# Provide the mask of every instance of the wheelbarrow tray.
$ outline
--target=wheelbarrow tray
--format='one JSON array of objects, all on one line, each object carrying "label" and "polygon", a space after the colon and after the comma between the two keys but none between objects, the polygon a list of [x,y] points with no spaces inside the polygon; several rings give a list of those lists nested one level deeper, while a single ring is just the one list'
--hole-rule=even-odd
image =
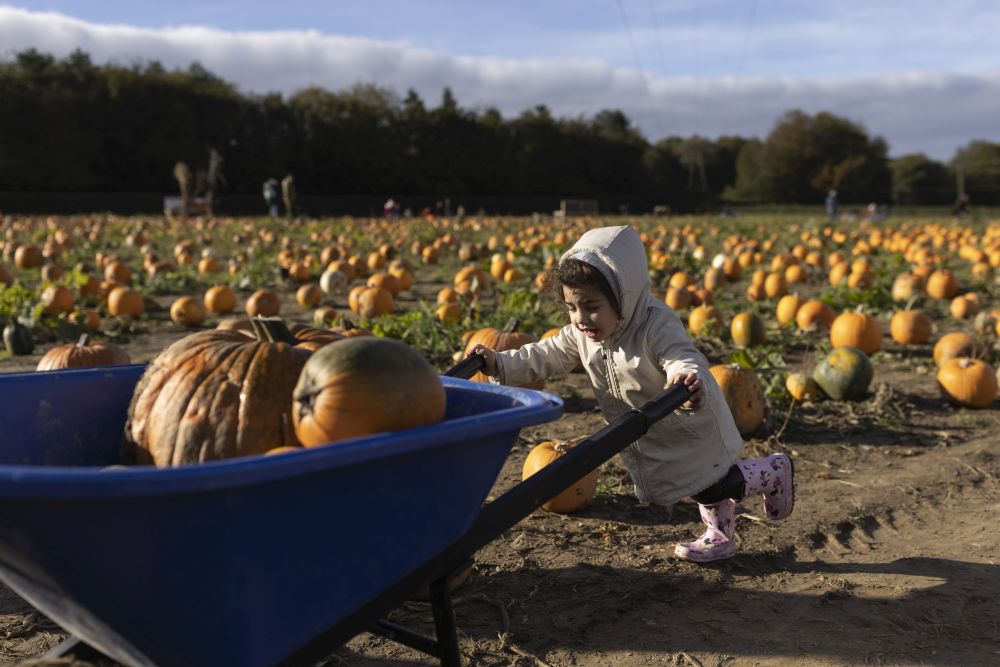
[{"label": "wheelbarrow tray", "polygon": [[2,445],[0,459],[0,577],[19,594],[66,629],[109,656],[130,665],[269,665],[281,660],[398,581],[464,534],[476,517],[522,427],[553,420],[562,413],[560,399],[537,392],[444,377],[448,410],[444,423],[274,456],[256,456],[168,469],[100,467],[116,463],[129,400],[144,366],[126,366],[103,369],[0,375]]}]

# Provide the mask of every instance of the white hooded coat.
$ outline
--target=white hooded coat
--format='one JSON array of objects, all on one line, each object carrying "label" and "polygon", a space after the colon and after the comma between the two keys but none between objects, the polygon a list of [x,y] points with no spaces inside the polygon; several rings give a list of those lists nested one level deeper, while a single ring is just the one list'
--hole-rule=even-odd
[{"label": "white hooded coat", "polygon": [[678,373],[697,372],[702,384],[703,402],[696,410],[678,410],[653,425],[645,436],[622,451],[621,457],[633,480],[639,501],[668,505],[703,490],[722,478],[738,458],[743,442],[719,385],[710,372],[707,360],[694,346],[675,312],[651,295],[646,253],[638,234],[628,226],[591,229],[561,258],[583,260],[599,269],[617,294],[622,318],[614,332],[605,341],[593,341],[571,324],[546,340],[497,354],[498,381],[504,384],[522,384],[571,371],[580,361],[588,375],[605,418],[608,422],[651,399],[669,385]]}]

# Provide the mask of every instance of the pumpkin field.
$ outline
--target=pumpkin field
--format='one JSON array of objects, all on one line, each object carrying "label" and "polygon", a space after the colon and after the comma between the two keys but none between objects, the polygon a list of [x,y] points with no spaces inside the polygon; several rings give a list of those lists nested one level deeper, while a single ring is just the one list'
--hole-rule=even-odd
[{"label": "pumpkin field", "polygon": [[[296,456],[295,449],[382,429],[399,429],[440,421],[444,408],[420,357],[441,374],[477,342],[506,350],[543,338],[569,322],[565,310],[547,289],[545,273],[588,228],[628,223],[642,235],[655,295],[679,314],[725,392],[750,458],[786,452],[796,464],[795,513],[779,523],[766,519],[759,499],[747,499],[738,510],[739,553],[732,559],[701,566],[674,558],[674,546],[702,533],[696,504],[686,500],[672,507],[639,504],[624,466],[614,458],[578,486],[574,499],[538,510],[476,554],[472,572],[453,593],[464,664],[490,666],[996,665],[1000,663],[1000,405],[1000,220],[918,216],[875,221],[802,215],[569,217],[290,218],[95,216],[6,216],[0,269],[0,315],[4,326],[0,373],[133,363],[188,364],[203,340],[235,345],[289,343],[258,375],[287,394],[286,403],[260,402],[275,429],[250,428],[237,449],[201,447],[141,425],[170,419],[147,414],[158,379],[140,384],[130,413],[124,464],[180,465],[233,456]],[[549,457],[605,425],[585,374],[578,370],[535,387],[563,398],[566,413],[557,421],[523,429],[491,493],[494,498],[520,481],[530,453],[545,442]],[[0,584],[0,664],[88,664],[41,657],[67,633]],[[325,660],[325,665],[435,665],[436,660],[372,634],[360,634]],[[338,394],[357,419],[333,436],[323,423],[333,397],[319,395],[337,373],[358,373]],[[392,620],[432,633],[431,605],[416,598],[394,612]],[[365,401],[395,402],[400,420],[390,425],[364,424]],[[358,361],[370,339],[394,339],[407,345],[378,348],[384,362]],[[221,392],[206,394],[221,411],[229,399]]]}]

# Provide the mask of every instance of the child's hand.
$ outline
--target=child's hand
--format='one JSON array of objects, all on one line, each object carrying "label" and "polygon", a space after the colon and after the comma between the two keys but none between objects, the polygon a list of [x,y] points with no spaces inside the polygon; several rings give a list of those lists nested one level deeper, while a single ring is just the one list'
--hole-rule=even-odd
[{"label": "child's hand", "polygon": [[495,351],[480,344],[475,345],[477,346],[466,356],[471,356],[475,354],[482,355],[485,361],[485,365],[482,372],[488,376],[496,376],[498,372],[497,361],[497,356]]},{"label": "child's hand", "polygon": [[702,384],[696,372],[686,374],[678,374],[674,376],[672,384],[682,382],[688,387],[690,394],[688,401],[683,404],[681,408],[688,409],[697,409],[701,405],[703,396],[702,391]]}]

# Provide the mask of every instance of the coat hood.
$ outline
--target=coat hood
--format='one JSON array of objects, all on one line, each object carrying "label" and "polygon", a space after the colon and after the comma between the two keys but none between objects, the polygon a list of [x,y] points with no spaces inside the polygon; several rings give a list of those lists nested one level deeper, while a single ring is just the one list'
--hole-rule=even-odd
[{"label": "coat hood", "polygon": [[628,225],[590,229],[559,260],[574,259],[586,262],[601,271],[618,298],[621,320],[612,338],[617,338],[633,321],[641,320],[640,313],[646,309],[651,290],[646,251],[638,233]]}]

